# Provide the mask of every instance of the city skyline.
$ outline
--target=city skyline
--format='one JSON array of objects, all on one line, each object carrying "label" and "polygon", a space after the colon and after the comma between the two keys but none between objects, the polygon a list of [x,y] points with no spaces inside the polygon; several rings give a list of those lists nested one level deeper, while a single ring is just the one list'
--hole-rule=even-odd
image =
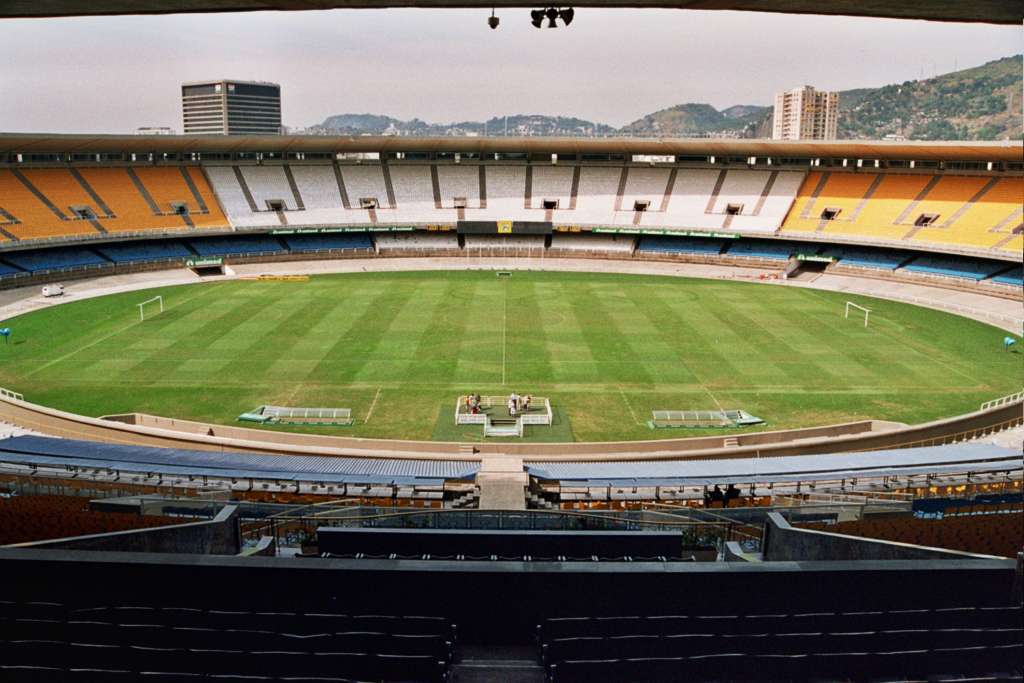
[{"label": "city skyline", "polygon": [[[0,130],[11,132],[127,132],[146,125],[180,128],[180,83],[215,78],[274,81],[282,85],[283,125],[296,129],[315,125],[334,113],[370,113],[440,122],[483,119],[508,114],[565,115],[620,126],[653,111],[687,102],[706,102],[719,109],[736,104],[770,105],[775,93],[809,83],[826,90],[874,87],[979,65],[1020,51],[1021,27],[836,17],[773,15],[733,12],[580,10],[572,27],[556,31],[533,29],[524,10],[499,10],[502,22],[497,32],[486,29],[486,13],[473,10],[428,10],[342,11],[13,20],[0,24],[0,34],[12,57],[0,64],[0,83],[5,91],[23,94],[0,103]],[[920,44],[942,44],[941,56],[920,53]],[[645,40],[622,41],[623,28]],[[806,38],[821,35],[827,51]]]}]

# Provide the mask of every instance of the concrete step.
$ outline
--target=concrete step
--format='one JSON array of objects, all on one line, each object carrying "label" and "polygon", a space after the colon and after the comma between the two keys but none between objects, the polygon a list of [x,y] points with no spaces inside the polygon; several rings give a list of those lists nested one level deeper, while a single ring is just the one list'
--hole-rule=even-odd
[{"label": "concrete step", "polygon": [[467,644],[462,647],[458,657],[451,669],[451,681],[459,683],[543,683],[546,679],[544,670],[539,662],[535,648],[531,646],[510,646],[490,647]]}]

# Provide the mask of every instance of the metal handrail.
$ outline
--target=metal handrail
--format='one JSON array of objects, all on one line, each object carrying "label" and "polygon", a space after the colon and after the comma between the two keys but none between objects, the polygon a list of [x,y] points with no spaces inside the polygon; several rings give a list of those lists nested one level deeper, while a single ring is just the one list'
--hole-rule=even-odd
[{"label": "metal handrail", "polygon": [[1018,402],[1024,402],[1024,390],[1020,390],[1022,391],[1011,394],[983,403],[980,407],[981,412],[988,409]]}]

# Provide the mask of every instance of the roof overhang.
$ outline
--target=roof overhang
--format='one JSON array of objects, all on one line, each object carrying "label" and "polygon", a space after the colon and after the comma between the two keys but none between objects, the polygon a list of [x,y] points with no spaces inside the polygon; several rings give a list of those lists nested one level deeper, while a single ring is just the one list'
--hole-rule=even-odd
[{"label": "roof overhang", "polygon": [[[911,0],[900,2],[888,0],[831,0],[825,3],[818,0],[581,0],[571,3],[577,8],[655,8],[750,11],[782,13],[860,16],[964,22],[977,22],[1019,25],[1024,19],[1024,5],[1017,0]],[[271,10],[308,10],[410,7],[421,8],[477,8],[483,10],[514,7],[535,8],[545,4],[520,0],[90,0],[8,0],[0,4],[0,18],[98,15],[228,12]]]},{"label": "roof overhang", "polygon": [[293,153],[486,153],[659,155],[779,158],[824,158],[929,160],[940,161],[1021,161],[1024,156],[1024,143],[1020,141],[974,142],[820,141],[797,141],[685,138],[491,137],[333,136],[287,135],[231,136],[180,135],[172,136],[60,134],[0,134],[0,154],[21,153],[228,153],[255,152],[284,154]]}]

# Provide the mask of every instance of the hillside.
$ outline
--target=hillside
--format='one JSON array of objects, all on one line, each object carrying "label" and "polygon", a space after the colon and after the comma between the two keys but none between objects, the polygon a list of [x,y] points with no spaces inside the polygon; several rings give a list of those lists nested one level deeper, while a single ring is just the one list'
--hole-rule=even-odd
[{"label": "hillside", "polygon": [[[1022,137],[1022,55],[1016,55],[972,68],[938,76],[934,78],[880,87],[840,91],[839,139],[882,139],[889,135],[918,140],[990,140]],[[650,114],[624,127],[623,133],[642,136],[680,136],[709,135],[729,137],[739,132],[745,137],[770,137],[773,108],[738,105],[719,111],[706,104],[682,104]]]},{"label": "hillside", "polygon": [[769,108],[750,105],[736,105],[720,112],[707,104],[687,103],[668,108],[648,115],[620,129],[621,133],[629,135],[683,137],[705,136],[724,137],[754,137],[757,131],[757,125]]},{"label": "hillside", "polygon": [[[975,67],[922,80],[840,92],[839,139],[882,139],[889,135],[915,140],[992,140],[1022,137],[1022,97],[1024,60],[1020,54]],[[706,103],[684,103],[654,112],[617,129],[606,124],[570,117],[538,115],[511,115],[482,122],[428,123],[416,118],[407,121],[371,114],[347,114],[332,116],[309,129],[309,133],[336,134],[570,136],[710,137],[765,138],[771,137],[772,106],[734,105],[720,111]]]},{"label": "hillside", "polygon": [[877,88],[844,91],[840,93],[839,138],[881,138],[887,135],[903,135],[909,139],[930,140],[990,140],[1008,138],[1020,139],[1022,135],[1022,55],[1016,55],[973,68],[942,75],[931,79],[912,81]]}]

